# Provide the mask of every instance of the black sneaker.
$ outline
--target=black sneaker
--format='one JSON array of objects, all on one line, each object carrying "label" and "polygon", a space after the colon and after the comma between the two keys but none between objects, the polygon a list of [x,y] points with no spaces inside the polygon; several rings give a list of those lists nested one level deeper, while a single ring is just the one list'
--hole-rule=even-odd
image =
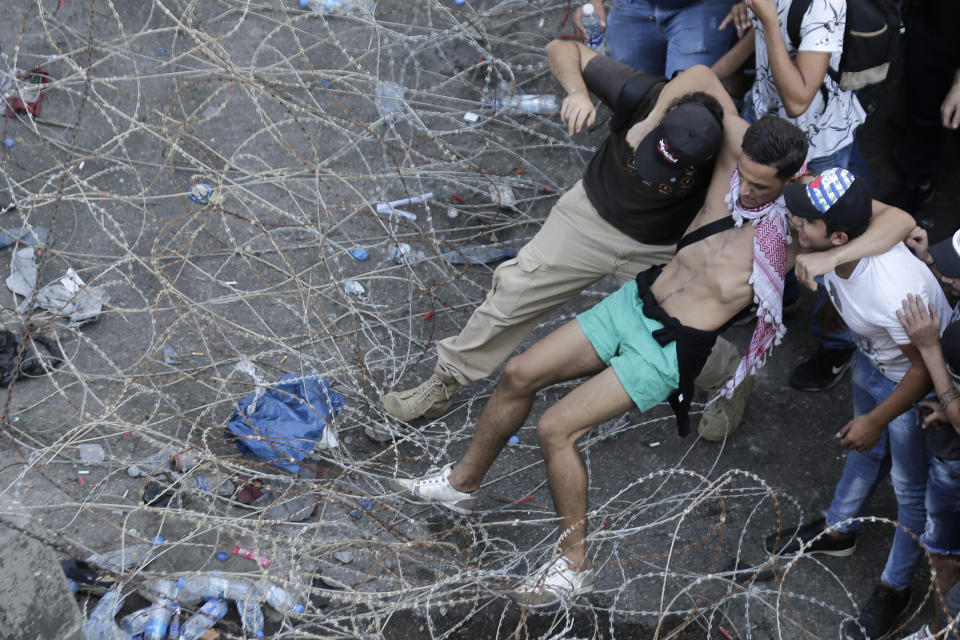
[{"label": "black sneaker", "polygon": [[[803,545],[815,538],[827,528],[824,517],[803,525],[799,529],[789,528],[781,530],[767,537],[764,543],[764,547],[769,553],[777,555],[794,555],[800,552]],[[853,554],[856,548],[856,531],[840,533],[836,535],[824,534],[806,548],[803,553],[810,555],[817,554],[845,557]]]},{"label": "black sneaker", "polygon": [[908,181],[904,181],[893,191],[880,200],[884,203],[902,209],[907,212],[913,214],[931,200],[935,192],[930,181],[925,185],[917,185]]},{"label": "black sneaker", "polygon": [[882,583],[876,587],[867,603],[861,610],[855,620],[847,620],[844,624],[842,630],[842,637],[846,640],[877,640],[891,631],[899,618],[910,609],[911,595],[909,588],[899,592]]},{"label": "black sneaker", "polygon": [[821,345],[813,356],[796,367],[791,375],[789,382],[793,388],[803,391],[820,391],[832,388],[841,380],[844,374],[849,368],[856,349],[825,349]]}]

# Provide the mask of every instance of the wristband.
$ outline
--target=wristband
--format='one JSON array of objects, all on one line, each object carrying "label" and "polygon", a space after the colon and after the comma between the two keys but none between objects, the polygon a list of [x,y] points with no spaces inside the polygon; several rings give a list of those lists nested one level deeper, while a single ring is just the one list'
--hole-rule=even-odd
[{"label": "wristband", "polygon": [[943,410],[946,411],[949,405],[960,397],[960,392],[956,388],[952,388],[937,396],[940,405]]}]

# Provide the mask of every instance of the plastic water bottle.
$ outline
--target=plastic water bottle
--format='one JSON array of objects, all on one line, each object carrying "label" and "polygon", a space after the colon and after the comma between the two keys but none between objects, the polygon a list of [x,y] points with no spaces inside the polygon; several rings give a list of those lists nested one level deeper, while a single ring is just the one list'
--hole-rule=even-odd
[{"label": "plastic water bottle", "polygon": [[227,579],[222,572],[216,571],[184,578],[181,590],[182,598],[178,601],[183,602],[190,598],[209,599],[227,599],[240,600],[248,598],[254,586],[249,582]]},{"label": "plastic water bottle", "polygon": [[305,609],[304,605],[298,602],[290,592],[275,584],[268,583],[259,585],[254,592],[253,600],[263,601],[278,612],[286,614],[301,614]]},{"label": "plastic water bottle", "polygon": [[156,603],[148,607],[147,621],[143,631],[143,640],[165,640],[167,633],[169,621],[171,614],[171,608],[166,604]]},{"label": "plastic water bottle", "polygon": [[605,54],[604,32],[599,19],[595,12],[595,8],[590,2],[583,5],[582,12],[581,23],[587,34],[587,46],[601,54]]},{"label": "plastic water bottle", "polygon": [[119,622],[119,627],[131,635],[139,635],[143,633],[147,625],[148,618],[150,613],[150,607],[146,607],[121,618]]},{"label": "plastic water bottle", "polygon": [[345,15],[355,15],[372,14],[374,11],[374,0],[300,0],[299,5],[314,12],[323,14],[334,13]]},{"label": "plastic water bottle", "polygon": [[181,617],[181,611],[180,607],[176,607],[173,612],[170,621],[166,640],[179,640],[181,631],[180,621]]},{"label": "plastic water bottle", "polygon": [[116,588],[107,592],[100,600],[91,613],[89,620],[84,625],[82,631],[85,640],[130,640],[131,634],[124,631],[117,626],[114,619],[125,598]]},{"label": "plastic water bottle", "polygon": [[376,91],[376,105],[378,113],[382,117],[384,126],[392,125],[402,113],[403,107],[403,99],[405,92],[404,87],[394,82],[385,81],[378,83]]},{"label": "plastic water bottle", "polygon": [[553,95],[527,94],[515,94],[499,100],[498,111],[507,114],[528,114],[553,115],[559,111],[561,103],[557,96]]},{"label": "plastic water bottle", "polygon": [[211,599],[206,602],[195,614],[188,619],[186,623],[182,626],[180,634],[180,640],[197,640],[209,629],[216,625],[228,611],[228,607],[225,601],[221,599]]},{"label": "plastic water bottle", "polygon": [[94,555],[87,558],[86,562],[98,568],[120,573],[137,565],[151,561],[160,549],[156,546],[151,544],[139,544],[127,546],[110,552]]},{"label": "plastic water bottle", "polygon": [[237,609],[241,619],[243,629],[248,635],[252,635],[258,638],[264,637],[264,615],[259,602],[252,597],[245,599],[236,601]]}]

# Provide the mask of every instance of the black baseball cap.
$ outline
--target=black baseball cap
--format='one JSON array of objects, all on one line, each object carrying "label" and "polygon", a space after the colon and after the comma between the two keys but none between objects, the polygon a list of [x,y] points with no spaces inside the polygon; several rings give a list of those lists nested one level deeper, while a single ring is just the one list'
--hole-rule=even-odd
[{"label": "black baseball cap", "polygon": [[787,207],[792,214],[807,219],[821,219],[833,225],[853,230],[865,228],[872,216],[872,199],[869,187],[864,182],[848,170],[839,167],[826,170],[807,184],[788,184],[783,187],[783,194]]},{"label": "black baseball cap", "polygon": [[655,185],[669,185],[674,187],[673,194],[678,192],[682,180],[685,187],[699,180],[708,181],[714,160],[723,140],[722,126],[710,110],[701,102],[692,101],[683,103],[668,111],[657,126],[639,143],[634,156],[635,168],[643,179]]},{"label": "black baseball cap", "polygon": [[938,271],[943,275],[950,278],[955,278],[960,277],[960,228],[952,236],[930,247],[929,251],[935,262]]},{"label": "black baseball cap", "polygon": [[951,375],[955,377],[960,375],[960,320],[950,324],[944,331],[941,337],[941,344],[943,355]]}]

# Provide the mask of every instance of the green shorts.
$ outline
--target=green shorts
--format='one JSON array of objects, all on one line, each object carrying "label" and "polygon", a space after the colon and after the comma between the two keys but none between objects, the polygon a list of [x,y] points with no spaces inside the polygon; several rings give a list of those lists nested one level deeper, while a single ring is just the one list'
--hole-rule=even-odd
[{"label": "green shorts", "polygon": [[643,303],[639,297],[636,281],[629,281],[618,290],[587,311],[577,316],[577,322],[603,362],[612,367],[618,379],[638,408],[644,411],[658,404],[672,393],[679,386],[679,370],[675,341],[663,347],[652,336],[654,331],[663,328],[662,324],[645,316],[642,311]]}]

